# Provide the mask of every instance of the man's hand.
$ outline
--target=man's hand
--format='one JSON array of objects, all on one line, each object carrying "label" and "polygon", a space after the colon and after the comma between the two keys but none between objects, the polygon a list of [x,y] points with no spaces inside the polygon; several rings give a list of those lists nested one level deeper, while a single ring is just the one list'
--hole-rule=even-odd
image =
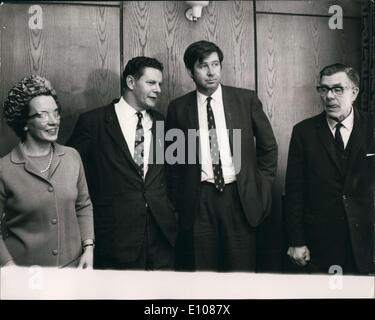
[{"label": "man's hand", "polygon": [[307,246],[303,246],[301,247],[289,247],[287,253],[290,256],[294,263],[295,263],[300,266],[305,266],[310,259],[310,252]]},{"label": "man's hand", "polygon": [[84,252],[81,257],[80,260],[78,267],[78,268],[87,269],[92,269],[93,267],[93,253],[94,249],[93,246],[87,246],[84,248]]}]

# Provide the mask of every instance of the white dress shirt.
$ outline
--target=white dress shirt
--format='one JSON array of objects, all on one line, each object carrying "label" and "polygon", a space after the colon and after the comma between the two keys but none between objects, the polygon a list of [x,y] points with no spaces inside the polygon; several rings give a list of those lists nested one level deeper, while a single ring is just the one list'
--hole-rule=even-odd
[{"label": "white dress shirt", "polygon": [[[138,121],[137,111],[131,106],[121,97],[118,103],[115,104],[115,111],[124,137],[131,155],[134,159],[135,138],[136,128]],[[144,110],[139,112],[141,112],[143,116],[142,120],[142,124],[144,131],[144,179],[148,169],[149,158],[150,152],[150,146],[152,138],[152,133],[151,129],[153,124],[151,116]]]},{"label": "white dress shirt", "polygon": [[[212,94],[211,107],[214,115],[221,161],[224,180],[226,184],[230,183],[236,180],[235,170],[229,141],[222,96],[222,89],[220,84],[216,91]],[[206,181],[214,184],[214,177],[210,149],[207,116],[207,97],[198,91],[197,92],[197,99],[198,111],[199,127],[201,166],[201,181]]]},{"label": "white dress shirt", "polygon": [[[353,128],[354,120],[354,115],[353,108],[352,108],[349,115],[340,123],[343,125],[340,130],[340,134],[341,134],[345,149],[347,145]],[[331,118],[327,116],[327,121],[333,137],[335,137],[336,126],[338,122]]]}]

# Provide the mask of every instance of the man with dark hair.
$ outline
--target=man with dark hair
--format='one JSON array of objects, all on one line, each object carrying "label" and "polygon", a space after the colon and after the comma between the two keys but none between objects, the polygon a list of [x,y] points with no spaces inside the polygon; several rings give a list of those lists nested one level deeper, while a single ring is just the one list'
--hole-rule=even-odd
[{"label": "man with dark hair", "polygon": [[128,62],[123,73],[124,84],[124,95],[108,105],[86,113],[80,116],[68,144],[78,150],[84,163],[90,193],[94,208],[94,224],[96,239],[94,262],[94,268],[129,269],[154,270],[174,268],[174,249],[176,230],[176,213],[167,196],[164,169],[164,165],[156,162],[156,148],[163,147],[164,142],[156,133],[156,121],[164,121],[161,114],[154,110],[161,90],[163,65],[155,59],[146,57],[135,57]]},{"label": "man with dark hair", "polygon": [[[169,166],[169,186],[172,197],[179,213],[180,229],[177,252],[179,269],[186,269],[222,271],[255,271],[256,244],[255,239],[256,228],[270,211],[271,201],[271,186],[276,175],[277,163],[277,145],[268,119],[262,109],[261,103],[253,91],[220,85],[223,56],[222,52],[216,44],[206,41],[199,41],[190,45],[185,51],[184,60],[188,73],[196,85],[196,90],[174,100],[168,106],[167,129],[177,128],[183,131],[185,135],[185,160]],[[199,130],[197,143],[189,141],[189,130]]]},{"label": "man with dark hair", "polygon": [[321,114],[301,122],[294,126],[290,143],[286,180],[286,219],[289,242],[288,254],[294,263],[302,267],[307,265],[307,272],[356,274],[373,272],[372,262],[373,258],[374,224],[373,215],[374,161],[373,118],[352,106],[359,92],[359,76],[354,69],[342,64],[334,64],[321,69],[318,90],[324,109]]}]

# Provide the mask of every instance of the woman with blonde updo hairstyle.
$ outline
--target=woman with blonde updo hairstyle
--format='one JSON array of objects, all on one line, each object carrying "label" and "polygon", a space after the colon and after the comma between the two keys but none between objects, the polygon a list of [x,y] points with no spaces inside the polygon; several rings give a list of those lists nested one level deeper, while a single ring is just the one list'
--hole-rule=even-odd
[{"label": "woman with blonde updo hairstyle", "polygon": [[37,75],[24,78],[11,88],[4,103],[3,114],[5,121],[20,139],[20,143],[8,154],[0,159],[0,207],[1,221],[0,244],[0,266],[28,266],[35,265],[55,267],[67,267],[92,268],[94,239],[92,208],[81,158],[76,150],[56,143],[61,119],[61,107],[55,91],[48,80]]}]

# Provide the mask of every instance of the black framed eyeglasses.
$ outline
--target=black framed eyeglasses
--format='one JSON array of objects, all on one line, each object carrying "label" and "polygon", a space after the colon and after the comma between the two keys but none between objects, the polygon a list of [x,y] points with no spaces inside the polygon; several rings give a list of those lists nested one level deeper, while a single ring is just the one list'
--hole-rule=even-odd
[{"label": "black framed eyeglasses", "polygon": [[40,111],[28,116],[27,119],[30,119],[35,118],[46,123],[50,118],[52,115],[55,120],[60,120],[61,118],[61,108],[59,108],[51,112],[45,111]]},{"label": "black framed eyeglasses", "polygon": [[350,88],[354,88],[352,87],[334,86],[335,87],[321,86],[317,86],[316,88],[318,93],[322,96],[324,96],[328,95],[328,92],[331,91],[336,96],[342,96],[344,92],[344,90]]}]

